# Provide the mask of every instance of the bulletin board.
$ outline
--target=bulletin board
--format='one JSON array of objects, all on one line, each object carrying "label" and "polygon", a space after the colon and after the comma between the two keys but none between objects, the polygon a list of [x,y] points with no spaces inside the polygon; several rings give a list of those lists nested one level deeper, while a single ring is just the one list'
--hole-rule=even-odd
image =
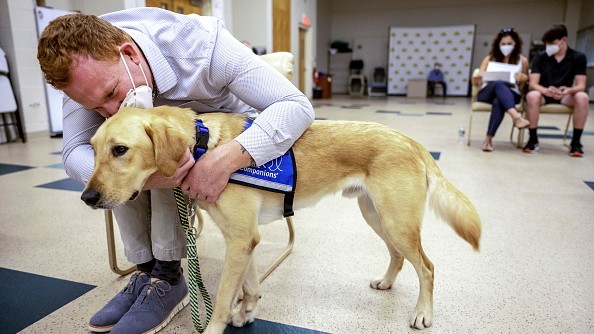
[{"label": "bulletin board", "polygon": [[464,25],[462,26],[418,27],[391,27],[389,37],[388,62],[388,94],[395,95],[401,95],[406,94],[408,81],[412,79],[426,79],[435,62],[441,63],[447,85],[447,96],[467,96],[469,91],[469,81],[472,69],[472,61],[475,33],[475,25]]}]

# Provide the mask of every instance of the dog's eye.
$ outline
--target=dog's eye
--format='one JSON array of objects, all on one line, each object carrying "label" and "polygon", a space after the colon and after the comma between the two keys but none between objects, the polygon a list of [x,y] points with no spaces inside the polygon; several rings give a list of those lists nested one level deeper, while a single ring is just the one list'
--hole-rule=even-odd
[{"label": "dog's eye", "polygon": [[120,145],[113,148],[112,151],[113,156],[117,157],[122,155],[126,153],[128,149],[126,146],[122,146]]}]

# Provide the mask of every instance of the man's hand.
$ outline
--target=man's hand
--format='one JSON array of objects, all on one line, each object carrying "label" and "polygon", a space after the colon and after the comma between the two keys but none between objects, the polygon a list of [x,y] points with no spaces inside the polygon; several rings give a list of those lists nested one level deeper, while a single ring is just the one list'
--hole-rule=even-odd
[{"label": "man's hand", "polygon": [[193,166],[183,181],[181,185],[182,190],[186,192],[190,198],[196,198],[197,200],[215,203],[226,186],[229,180],[230,175],[238,169],[251,165],[252,158],[238,142],[234,140],[215,148],[202,156]]},{"label": "man's hand", "polygon": [[180,161],[177,169],[173,176],[169,177],[166,177],[159,172],[154,173],[148,178],[143,187],[143,190],[155,189],[164,188],[173,188],[180,185],[188,173],[190,169],[194,164],[194,160],[188,148],[184,154],[184,155]]},{"label": "man's hand", "polygon": [[549,86],[546,90],[546,94],[543,94],[556,100],[561,100],[561,99],[563,96],[562,91],[558,88],[553,86]]},{"label": "man's hand", "polygon": [[562,86],[561,88],[560,86],[560,93],[562,96],[571,95],[574,93],[571,87]]}]

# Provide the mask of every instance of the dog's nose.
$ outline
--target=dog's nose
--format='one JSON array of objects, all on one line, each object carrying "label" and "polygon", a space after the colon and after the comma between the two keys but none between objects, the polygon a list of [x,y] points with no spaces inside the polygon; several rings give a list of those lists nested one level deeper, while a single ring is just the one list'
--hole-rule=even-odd
[{"label": "dog's nose", "polygon": [[87,189],[82,193],[81,198],[86,204],[90,206],[94,206],[99,202],[101,195],[100,193],[92,189]]}]

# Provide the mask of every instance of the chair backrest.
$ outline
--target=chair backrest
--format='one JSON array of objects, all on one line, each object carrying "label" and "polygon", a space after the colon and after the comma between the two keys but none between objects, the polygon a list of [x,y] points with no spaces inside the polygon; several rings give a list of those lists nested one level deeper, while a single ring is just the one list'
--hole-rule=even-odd
[{"label": "chair backrest", "polygon": [[1,47],[0,49],[0,73],[7,74],[9,71],[8,65],[5,53],[2,49]]},{"label": "chair backrest", "polygon": [[17,106],[15,98],[10,81],[4,74],[0,74],[0,113],[9,112],[17,112]]},{"label": "chair backrest", "polygon": [[293,76],[294,57],[291,53],[287,52],[276,52],[259,56],[266,62],[286,77],[287,79],[292,80]]},{"label": "chair backrest", "polygon": [[372,83],[375,84],[381,84],[386,83],[386,69],[383,67],[376,67],[374,70],[372,78]]},{"label": "chair backrest", "polygon": [[[472,84],[471,93],[472,101],[476,101],[476,97],[480,88],[480,86],[478,85]],[[473,71],[472,77],[477,76],[480,71],[480,69],[479,68],[475,68]]]},{"label": "chair backrest", "polygon": [[0,47],[0,113],[9,112],[17,112],[17,106],[12,86],[9,79],[7,75],[9,71],[7,60],[4,52]]}]

